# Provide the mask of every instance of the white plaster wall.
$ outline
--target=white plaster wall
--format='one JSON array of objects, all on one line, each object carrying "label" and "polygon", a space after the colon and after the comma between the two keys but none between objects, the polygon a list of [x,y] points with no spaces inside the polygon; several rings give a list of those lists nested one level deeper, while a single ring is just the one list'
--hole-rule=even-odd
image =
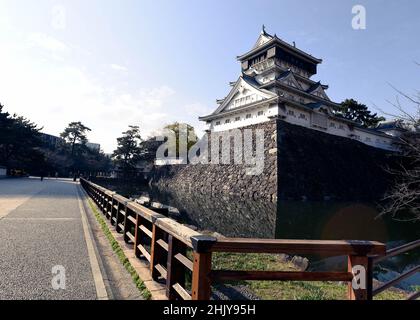
[{"label": "white plaster wall", "polygon": [[[310,115],[309,113],[299,109],[288,106],[287,106],[285,111],[286,121],[293,124],[299,125],[310,128]],[[290,115],[288,111],[293,111],[295,115]],[[300,116],[301,114],[305,116],[305,118],[301,118]]]},{"label": "white plaster wall", "polygon": [[[311,113],[291,106],[286,106],[285,110],[279,110],[275,104],[269,107],[268,106],[257,108],[251,111],[247,111],[212,121],[209,129],[218,132],[265,122],[271,120],[268,118],[279,114],[285,117],[286,122],[319,131],[325,132],[334,135],[356,140],[371,146],[387,150],[396,150],[392,143],[392,137],[389,138],[359,129],[350,130],[347,124],[336,120],[328,119],[326,130],[319,128],[312,127],[311,122]],[[246,119],[246,114],[251,114],[251,118]],[[240,117],[241,121],[235,121],[235,117]],[[289,110],[294,112],[294,116],[288,113]],[[263,115],[258,116],[259,111],[263,111]],[[329,123],[334,123],[336,127],[331,127]],[[350,135],[355,135],[359,137],[358,140]],[[226,119],[230,119],[230,123],[225,123]],[[343,125],[344,129],[340,129],[340,124]],[[300,114],[305,115],[305,118],[300,117]],[[219,121],[220,125],[215,124]]]},{"label": "white plaster wall", "polygon": [[[221,118],[216,120],[213,120],[211,124],[211,130],[216,132],[223,131],[246,126],[265,122],[269,120],[269,116],[275,115],[276,111],[271,108],[269,109],[267,106],[256,109],[235,114],[228,117]],[[235,121],[235,117],[240,117],[240,121]],[[251,118],[246,118],[247,114],[251,114]],[[258,112],[263,112],[263,115],[258,115]],[[225,123],[228,118],[231,123]],[[220,122],[220,124],[216,125],[217,122]]]},{"label": "white plaster wall", "polygon": [[392,138],[385,137],[371,133],[355,128],[354,132],[355,132],[356,135],[360,136],[360,140],[359,141],[369,145],[372,146],[383,149],[390,150],[395,150],[395,148],[392,144]]},{"label": "white plaster wall", "polygon": [[[328,133],[343,137],[348,137],[351,133],[351,132],[347,124],[337,121],[329,119],[328,122],[328,126],[327,131]],[[332,128],[331,123],[334,123],[335,127],[333,127]],[[343,128],[344,129],[340,129],[340,124]]]},{"label": "white plaster wall", "polygon": [[264,84],[275,80],[276,74],[273,72],[265,75],[257,75],[255,78],[256,81],[261,84]]}]

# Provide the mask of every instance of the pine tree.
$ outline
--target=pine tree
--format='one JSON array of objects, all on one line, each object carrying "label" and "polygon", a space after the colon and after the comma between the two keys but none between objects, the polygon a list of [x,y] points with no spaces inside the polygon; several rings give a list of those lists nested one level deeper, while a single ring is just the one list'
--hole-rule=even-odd
[{"label": "pine tree", "polygon": [[341,103],[341,109],[337,110],[337,114],[340,115],[346,119],[354,121],[364,126],[369,128],[373,128],[377,126],[380,122],[386,119],[378,116],[377,113],[372,114],[366,105],[360,103],[353,99],[347,99]]}]

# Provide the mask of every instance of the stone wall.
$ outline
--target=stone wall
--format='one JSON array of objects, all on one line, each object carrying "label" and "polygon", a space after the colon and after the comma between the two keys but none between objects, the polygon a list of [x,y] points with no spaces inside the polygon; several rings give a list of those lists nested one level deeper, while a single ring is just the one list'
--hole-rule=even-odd
[{"label": "stone wall", "polygon": [[[276,148],[276,138],[273,134],[276,130],[276,120],[265,123],[249,126],[242,129],[264,129],[264,168],[262,174],[256,175],[248,175],[246,170],[250,168],[245,164],[234,164],[232,160],[230,164],[206,164],[167,166],[158,167],[153,171],[152,178],[152,183],[160,188],[174,190],[179,190],[200,192],[211,195],[224,195],[236,196],[244,198],[261,199],[266,199],[271,201],[275,201],[277,196],[277,155],[272,150]],[[221,154],[222,148],[218,152]]]},{"label": "stone wall", "polygon": [[391,184],[391,178],[384,169],[394,162],[393,153],[368,146],[360,142],[346,138],[332,135],[279,121],[278,128],[278,193],[279,199],[340,200],[379,200],[384,194]]},{"label": "stone wall", "polygon": [[189,192],[199,192],[210,196],[223,195],[235,196],[246,199],[264,199],[272,201],[279,199],[318,200],[364,200],[368,201],[380,199],[390,185],[391,180],[384,168],[393,162],[392,153],[371,147],[359,142],[294,125],[275,119],[266,123],[249,126],[242,129],[263,129],[265,133],[264,138],[264,169],[261,175],[246,175],[246,165],[228,164],[214,165],[210,164],[187,165],[156,167],[152,175],[152,183],[162,189]]}]

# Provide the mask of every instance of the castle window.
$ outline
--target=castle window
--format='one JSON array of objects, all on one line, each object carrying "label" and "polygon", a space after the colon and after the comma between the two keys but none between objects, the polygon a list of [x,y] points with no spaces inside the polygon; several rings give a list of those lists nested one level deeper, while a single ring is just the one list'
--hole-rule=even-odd
[{"label": "castle window", "polygon": [[221,124],[221,123],[222,122],[218,121],[214,124],[217,126]]},{"label": "castle window", "polygon": [[302,119],[306,120],[307,119],[305,114],[300,113],[299,118]]},{"label": "castle window", "polygon": [[259,111],[258,114],[258,116],[261,116],[265,113],[263,111]]},{"label": "castle window", "polygon": [[332,128],[336,128],[336,126],[334,122],[330,122],[330,127]]},{"label": "castle window", "polygon": [[305,103],[305,100],[303,98],[301,98],[299,99],[300,103],[303,103],[301,104]]},{"label": "castle window", "polygon": [[288,115],[293,116],[295,116],[295,114],[293,110],[288,110]]},{"label": "castle window", "polygon": [[230,119],[226,119],[225,122],[225,124],[229,124],[230,123]]},{"label": "castle window", "polygon": [[253,116],[251,114],[247,114],[246,117],[246,119],[249,119]]},{"label": "castle window", "polygon": [[235,120],[236,121],[240,121],[241,118],[240,117],[236,117]]}]

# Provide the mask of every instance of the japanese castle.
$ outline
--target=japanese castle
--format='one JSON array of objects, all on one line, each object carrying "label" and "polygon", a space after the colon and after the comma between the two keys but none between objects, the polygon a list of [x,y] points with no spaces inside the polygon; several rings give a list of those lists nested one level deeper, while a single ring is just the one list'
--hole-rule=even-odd
[{"label": "japanese castle", "polygon": [[265,122],[277,117],[289,123],[325,132],[330,134],[357,140],[373,147],[389,150],[397,150],[393,142],[399,131],[393,124],[382,125],[375,129],[370,129],[362,126],[358,123],[343,118],[333,112],[341,105],[330,100],[326,92],[329,86],[311,79],[317,72],[317,67],[322,61],[292,45],[285,42],[276,36],[268,34],[264,27],[256,43],[250,51],[238,57],[241,64],[242,72],[237,81],[230,83],[231,87],[230,93],[223,99],[217,101],[218,107],[212,114],[198,118],[207,123],[210,131],[224,131]]}]

